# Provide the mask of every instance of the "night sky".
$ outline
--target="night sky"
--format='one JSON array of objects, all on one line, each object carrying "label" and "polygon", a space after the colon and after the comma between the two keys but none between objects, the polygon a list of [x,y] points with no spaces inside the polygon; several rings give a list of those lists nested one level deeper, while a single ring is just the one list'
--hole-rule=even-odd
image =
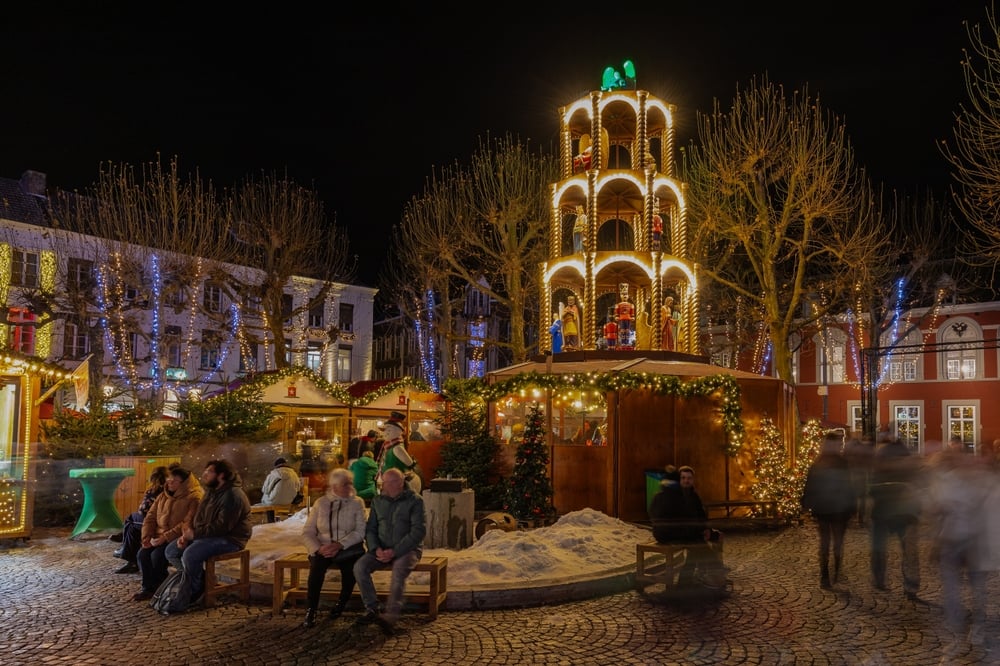
[{"label": "night sky", "polygon": [[515,14],[511,4],[483,5],[472,15],[431,18],[382,11],[378,17],[330,20],[308,14],[304,4],[270,5],[266,13],[247,13],[246,4],[225,17],[187,7],[183,15],[159,15],[143,3],[140,14],[7,16],[0,23],[0,53],[5,64],[0,105],[0,177],[16,178],[29,169],[47,173],[49,185],[74,190],[95,181],[101,162],[140,163],[177,156],[182,168],[226,187],[246,175],[278,172],[320,192],[329,214],[349,229],[353,251],[360,256],[359,282],[375,286],[388,235],[410,197],[420,194],[432,168],[468,160],[482,138],[508,134],[545,149],[557,147],[558,108],[600,87],[603,68],[631,59],[636,65],[638,86],[678,106],[678,145],[695,140],[695,113],[711,111],[714,99],[727,109],[738,88],[763,75],[792,92],[806,84],[827,109],[844,118],[858,159],[876,182],[909,192],[931,189],[943,193],[951,177],[934,141],[952,137],[953,115],[966,97],[960,62],[968,41],[962,21],[984,22],[985,2],[964,0],[950,3],[871,2],[793,3],[794,10],[766,9],[780,3],[650,3],[650,14],[590,15],[590,2],[544,18],[545,10]]}]

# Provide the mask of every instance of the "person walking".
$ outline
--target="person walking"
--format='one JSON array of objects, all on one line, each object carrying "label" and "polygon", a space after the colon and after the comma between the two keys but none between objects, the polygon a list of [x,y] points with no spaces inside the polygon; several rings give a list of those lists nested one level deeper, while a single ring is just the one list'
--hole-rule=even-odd
[{"label": "person walking", "polygon": [[[801,503],[804,509],[810,511],[816,522],[819,538],[820,587],[828,589],[838,582],[842,568],[845,532],[850,518],[856,509],[854,488],[851,483],[849,464],[841,450],[843,441],[838,432],[829,432],[825,437],[819,454],[808,470]],[[832,545],[834,565],[831,577],[829,558]]]},{"label": "person walking", "polygon": [[868,434],[861,437],[853,437],[846,443],[845,454],[847,460],[856,502],[855,516],[859,527],[865,527],[867,523],[869,514],[868,489],[873,461],[874,449],[874,443]]},{"label": "person walking", "polygon": [[991,567],[987,550],[987,522],[990,491],[995,484],[995,475],[983,460],[965,451],[963,441],[953,439],[944,449],[933,456],[929,464],[928,502],[927,513],[935,534],[941,583],[945,625],[952,633],[952,644],[956,643],[965,632],[966,611],[963,607],[962,577],[964,572],[968,582],[971,605],[969,615],[971,622],[968,632],[969,643],[980,646],[985,640],[985,612],[987,597],[987,572]]},{"label": "person walking", "polygon": [[309,628],[314,627],[323,584],[329,567],[336,567],[340,570],[341,584],[340,595],[330,614],[332,620],[340,617],[350,598],[356,584],[353,568],[357,561],[365,553],[363,544],[366,528],[364,502],[356,496],[351,473],[341,467],[330,472],[327,493],[314,503],[303,531],[303,536],[309,556],[310,566],[307,588],[307,600],[308,606],[303,626]]},{"label": "person walking", "polygon": [[885,436],[875,452],[869,493],[872,499],[871,528],[871,565],[872,583],[876,590],[887,590],[886,577],[889,535],[897,535],[900,545],[904,594],[911,600],[916,600],[920,585],[920,573],[918,533],[921,505],[922,466],[919,460],[900,439]]}]

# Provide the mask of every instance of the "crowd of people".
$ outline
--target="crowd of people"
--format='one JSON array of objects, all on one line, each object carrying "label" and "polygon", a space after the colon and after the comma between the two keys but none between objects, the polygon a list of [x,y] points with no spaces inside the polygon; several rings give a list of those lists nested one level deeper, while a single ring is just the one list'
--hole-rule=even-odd
[{"label": "crowd of people", "polygon": [[[845,443],[843,434],[835,431],[826,435],[820,454],[809,468],[801,505],[812,514],[819,532],[820,587],[828,589],[837,584],[842,564],[844,533],[852,520],[870,529],[870,583],[877,591],[887,591],[892,574],[888,569],[891,548],[898,542],[900,574],[904,598],[921,604],[920,527],[928,527],[933,539],[933,561],[925,564],[938,572],[941,584],[945,626],[952,632],[952,642],[944,651],[955,650],[963,636],[972,644],[981,645],[985,641],[986,583],[989,574],[1000,569],[1000,523],[991,514],[989,507],[1000,505],[1000,441],[986,448],[985,455],[977,455],[955,434],[939,451],[925,457],[917,454],[900,439],[883,432],[875,442],[855,437]],[[963,608],[964,586],[968,585],[969,609]],[[828,565],[831,549],[833,554],[833,569]]]},{"label": "crowd of people", "polygon": [[[923,564],[937,571],[941,581],[944,623],[952,635],[952,644],[945,646],[945,656],[958,650],[961,639],[978,646],[986,641],[987,576],[1000,569],[1000,524],[988,507],[1000,507],[1000,439],[982,455],[977,455],[956,435],[941,450],[925,457],[916,453],[901,440],[883,433],[875,441],[863,438],[846,439],[843,430],[826,432],[817,456],[808,469],[801,499],[802,508],[810,514],[818,532],[819,587],[830,590],[843,581],[845,533],[852,522],[869,530],[870,548],[868,567],[872,587],[879,592],[890,590],[894,576],[887,563],[897,560],[902,591],[907,600],[920,604],[921,570],[919,543],[922,528],[928,528],[933,540],[933,561]],[[684,545],[687,556],[676,581],[679,588],[717,585],[715,578],[728,572],[722,560],[722,534],[710,528],[707,513],[694,486],[694,470],[687,466],[677,468],[669,464],[659,492],[653,497],[648,511],[656,541]],[[898,543],[898,557],[890,558],[890,550]],[[962,604],[968,597],[969,609]]]},{"label": "crowd of people", "polygon": [[[393,411],[382,428],[382,438],[374,431],[350,443],[349,452],[352,457],[350,468],[338,467],[328,473],[325,493],[311,505],[301,537],[310,561],[305,628],[315,627],[322,587],[328,570],[335,567],[340,573],[340,593],[329,614],[332,620],[340,616],[357,586],[366,611],[356,619],[357,626],[376,625],[386,634],[394,633],[402,608],[407,579],[421,558],[426,526],[418,462],[406,449],[404,414]],[[119,573],[141,573],[141,588],[130,598],[134,601],[156,600],[158,591],[171,584],[170,566],[180,573],[178,600],[169,612],[180,612],[201,603],[205,594],[204,564],[212,556],[244,550],[252,535],[251,504],[240,475],[224,458],[207,461],[200,478],[178,463],[154,469],[140,508],[126,519],[122,532],[110,538],[123,544],[115,554],[128,560]],[[288,504],[302,488],[301,478],[285,458],[278,458],[263,482],[260,506]],[[379,569],[391,570],[390,589],[384,606],[379,603],[372,576]]]}]

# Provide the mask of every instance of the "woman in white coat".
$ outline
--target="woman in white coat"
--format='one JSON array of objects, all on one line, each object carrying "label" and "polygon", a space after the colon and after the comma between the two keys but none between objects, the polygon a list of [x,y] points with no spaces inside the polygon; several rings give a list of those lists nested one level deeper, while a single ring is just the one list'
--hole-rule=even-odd
[{"label": "woman in white coat", "polygon": [[341,589],[338,601],[331,611],[331,618],[335,619],[341,615],[353,592],[356,582],[353,570],[354,564],[365,552],[363,544],[366,526],[363,500],[356,496],[351,472],[341,467],[330,472],[327,493],[316,501],[310,510],[303,534],[310,562],[310,568],[307,587],[308,608],[303,626],[309,628],[315,625],[320,596],[326,573],[331,566],[338,567],[341,577]]}]

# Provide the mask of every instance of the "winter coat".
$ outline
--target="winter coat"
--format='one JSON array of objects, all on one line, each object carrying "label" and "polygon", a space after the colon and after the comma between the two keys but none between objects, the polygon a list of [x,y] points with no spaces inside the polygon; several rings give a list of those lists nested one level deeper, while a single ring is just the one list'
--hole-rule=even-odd
[{"label": "winter coat", "polygon": [[311,509],[302,534],[309,554],[315,553],[322,546],[338,541],[344,549],[362,543],[365,537],[366,526],[363,500],[354,495],[345,499],[329,491],[325,495],[316,500]]},{"label": "winter coat", "polygon": [[914,522],[918,520],[921,512],[921,501],[920,496],[923,480],[920,460],[910,452],[906,445],[898,440],[881,445],[875,452],[869,493],[872,498],[872,520],[901,520]]},{"label": "winter coat", "polygon": [[849,514],[855,510],[856,498],[847,459],[839,453],[823,452],[815,460],[808,471],[801,502],[804,509],[811,511],[813,515],[830,516]]},{"label": "winter coat", "polygon": [[172,495],[166,490],[157,497],[146,516],[142,524],[142,540],[160,537],[165,544],[181,536],[182,525],[192,521],[203,496],[203,491],[196,477],[192,474]]},{"label": "winter coat", "polygon": [[707,513],[697,492],[693,489],[686,492],[677,483],[665,484],[653,498],[649,511],[654,537],[659,543],[681,542],[686,543],[699,543],[704,541],[704,531],[707,526]]},{"label": "winter coat", "polygon": [[408,489],[404,489],[395,499],[379,493],[372,501],[366,528],[366,542],[369,551],[374,551],[378,548],[392,548],[398,557],[421,547],[426,534],[426,523],[424,503],[421,497]]},{"label": "winter coat", "polygon": [[351,464],[350,469],[353,475],[353,481],[356,492],[358,496],[364,499],[371,500],[377,493],[377,489],[375,480],[378,472],[378,465],[372,457],[362,456]]},{"label": "winter coat", "polygon": [[206,495],[200,503],[191,525],[194,531],[195,539],[209,537],[224,537],[244,549],[252,534],[252,525],[250,517],[251,504],[242,487],[242,480],[239,474],[234,474],[232,481],[220,489],[209,489]]},{"label": "winter coat", "polygon": [[267,505],[285,505],[290,504],[302,487],[302,482],[297,472],[291,467],[286,464],[272,469],[264,480],[262,487],[262,496],[260,504]]}]

